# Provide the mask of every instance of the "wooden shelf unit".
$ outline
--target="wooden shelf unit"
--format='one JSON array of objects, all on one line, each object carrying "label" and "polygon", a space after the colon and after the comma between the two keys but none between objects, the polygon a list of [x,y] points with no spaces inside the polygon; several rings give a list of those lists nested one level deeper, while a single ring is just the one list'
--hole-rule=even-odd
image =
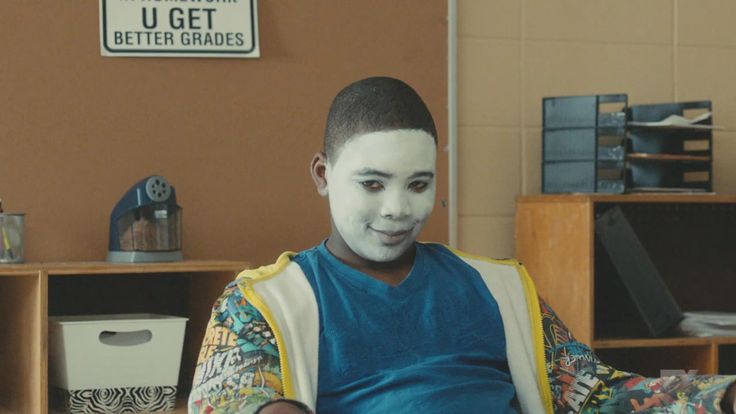
[{"label": "wooden shelf unit", "polygon": [[736,337],[667,337],[665,338],[620,338],[598,339],[593,341],[592,346],[596,349],[616,349],[639,348],[675,347],[679,346],[724,345],[736,345]]},{"label": "wooden shelf unit", "polygon": [[610,286],[613,277],[605,266],[602,248],[595,239],[595,215],[615,204],[628,211],[635,232],[683,311],[712,310],[736,312],[736,301],[732,300],[732,292],[736,291],[736,255],[732,254],[736,233],[736,196],[707,194],[629,194],[625,195],[576,194],[526,196],[518,197],[515,224],[516,257],[524,263],[542,295],[579,340],[592,346],[603,360],[619,368],[657,376],[662,369],[685,370],[696,369],[700,373],[736,373],[736,338],[723,337],[711,338],[680,337],[648,338],[638,327],[634,305],[623,291],[596,289]]},{"label": "wooden shelf unit", "polygon": [[0,379],[0,412],[49,414],[48,387],[48,315],[151,312],[184,316],[188,318],[178,387],[183,396],[177,401],[177,412],[186,412],[185,395],[189,390],[197,357],[212,305],[228,283],[233,280],[239,271],[249,267],[248,262],[230,261],[197,260],[168,263],[116,264],[104,262],[57,263],[33,263],[14,265],[0,265],[0,327],[0,365],[3,369],[3,375]]}]

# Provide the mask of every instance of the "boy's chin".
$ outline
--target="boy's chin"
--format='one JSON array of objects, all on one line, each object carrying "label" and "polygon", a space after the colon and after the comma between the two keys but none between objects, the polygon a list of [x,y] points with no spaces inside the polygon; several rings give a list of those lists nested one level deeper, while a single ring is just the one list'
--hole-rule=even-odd
[{"label": "boy's chin", "polygon": [[387,263],[395,261],[401,258],[409,249],[414,244],[414,240],[413,240],[394,246],[368,246],[355,253],[365,260],[378,263]]}]

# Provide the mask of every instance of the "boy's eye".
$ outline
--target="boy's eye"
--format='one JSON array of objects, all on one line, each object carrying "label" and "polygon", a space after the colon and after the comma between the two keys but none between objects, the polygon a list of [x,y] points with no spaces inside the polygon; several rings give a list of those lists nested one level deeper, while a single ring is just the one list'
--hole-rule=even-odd
[{"label": "boy's eye", "polygon": [[425,191],[428,187],[429,183],[424,181],[415,181],[409,184],[409,186],[411,190],[417,192],[421,192]]},{"label": "boy's eye", "polygon": [[377,191],[382,190],[383,186],[379,181],[375,180],[366,180],[366,181],[359,182],[364,188],[370,191]]}]

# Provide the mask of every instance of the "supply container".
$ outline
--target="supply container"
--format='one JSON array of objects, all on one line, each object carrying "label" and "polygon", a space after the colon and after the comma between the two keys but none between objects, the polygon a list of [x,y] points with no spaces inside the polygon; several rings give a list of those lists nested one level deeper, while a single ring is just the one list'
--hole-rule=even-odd
[{"label": "supply container", "polygon": [[174,409],[187,318],[154,314],[117,314],[111,315],[49,316],[49,384],[52,391],[52,405],[69,413],[109,413],[165,411]]},{"label": "supply container", "polygon": [[24,214],[20,213],[0,213],[0,263],[22,263],[24,260],[24,246],[25,242],[24,221]]}]

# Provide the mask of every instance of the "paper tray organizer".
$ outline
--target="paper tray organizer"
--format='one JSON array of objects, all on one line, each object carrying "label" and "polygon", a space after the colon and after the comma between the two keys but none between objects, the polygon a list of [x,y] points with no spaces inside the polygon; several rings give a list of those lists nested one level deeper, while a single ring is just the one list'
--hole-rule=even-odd
[{"label": "paper tray organizer", "polygon": [[610,94],[604,95],[553,97],[543,99],[542,192],[550,193],[585,192],[623,193],[625,188],[625,145],[627,94]]},{"label": "paper tray organizer", "polygon": [[708,116],[694,124],[673,126],[662,125],[661,121],[673,115],[687,117],[689,112],[712,113],[711,101],[653,104],[628,106],[627,94],[609,94],[605,95],[554,97],[543,98],[542,167],[542,193],[618,193],[642,191],[682,192],[712,192],[712,117]]},{"label": "paper tray organizer", "polygon": [[712,101],[695,101],[693,102],[652,104],[631,106],[627,112],[630,147],[629,167],[631,172],[629,187],[633,190],[640,189],[677,189],[695,191],[712,192],[712,162],[713,152],[712,129],[697,127],[712,126],[712,116],[691,127],[643,126],[631,125],[631,123],[647,123],[660,121],[671,115],[686,116],[688,112],[712,112]]}]

